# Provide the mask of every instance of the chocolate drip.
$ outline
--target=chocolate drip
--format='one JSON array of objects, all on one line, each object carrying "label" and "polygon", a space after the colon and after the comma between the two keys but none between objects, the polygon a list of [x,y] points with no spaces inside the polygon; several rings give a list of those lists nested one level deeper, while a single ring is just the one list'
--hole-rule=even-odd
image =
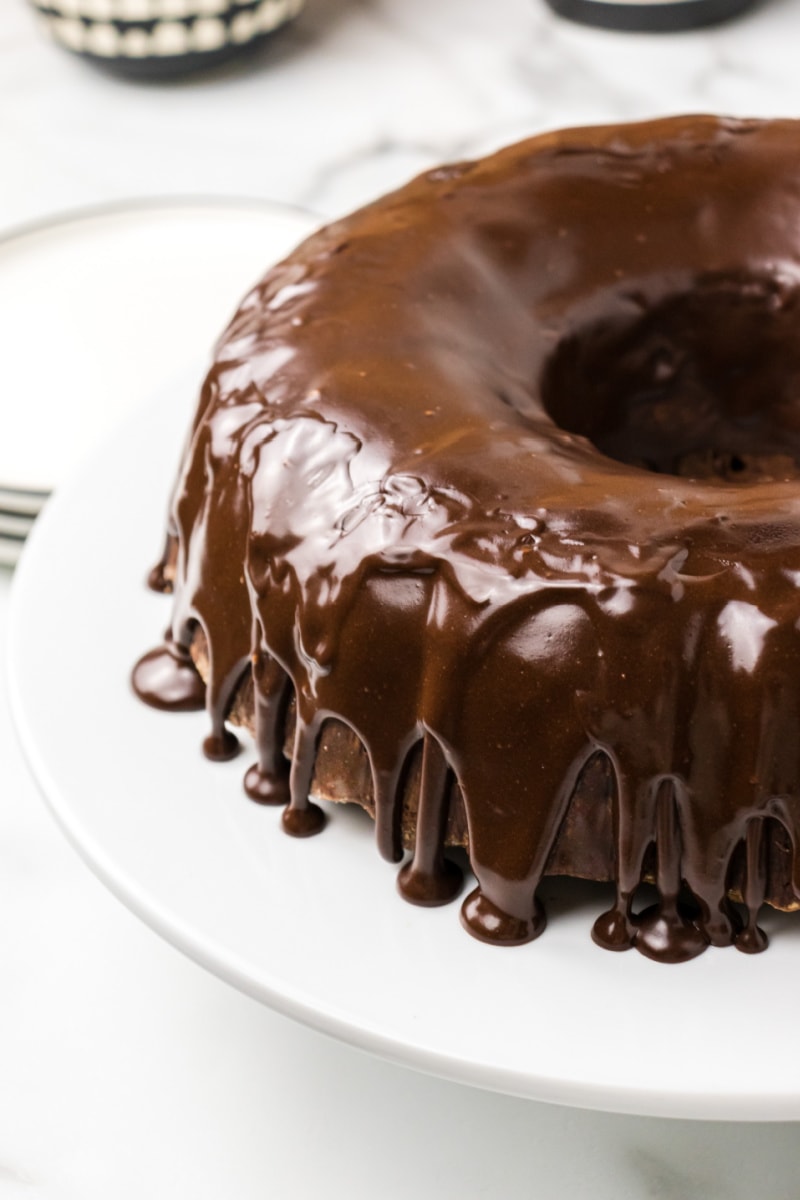
[{"label": "chocolate drip", "polygon": [[659,902],[641,913],[636,920],[635,947],[646,956],[655,960],[673,963],[687,961],[703,952],[708,944],[708,939],[695,919],[686,913],[686,905],[681,903],[680,896],[682,884],[682,841],[676,800],[671,782],[667,782],[661,789],[657,801],[656,844],[657,862],[656,885],[660,894]]},{"label": "chocolate drip", "polygon": [[497,945],[516,946],[532,941],[542,933],[546,925],[546,915],[540,900],[534,894],[529,905],[529,912],[523,915],[511,914],[495,903],[479,886],[468,895],[461,908],[462,923],[468,932],[478,940]]},{"label": "chocolate drip", "polygon": [[205,707],[205,685],[196,668],[187,649],[174,641],[168,632],[163,644],[143,656],[134,667],[132,674],[132,685],[138,697],[150,706],[163,710],[175,712],[197,711]]},{"label": "chocolate drip", "polygon": [[149,572],[147,578],[147,586],[153,591],[157,593],[168,594],[172,592],[172,582],[165,576],[164,561],[159,561]]},{"label": "chocolate drip", "polygon": [[210,761],[217,762],[229,761],[239,753],[240,745],[238,737],[225,727],[224,722],[220,722],[217,730],[206,737],[203,742],[203,752]]},{"label": "chocolate drip", "polygon": [[766,823],[764,819],[752,818],[747,825],[745,837],[746,859],[743,898],[747,911],[747,921],[744,928],[736,935],[735,944],[738,949],[748,954],[759,953],[768,947],[768,936],[757,924],[757,917],[765,898],[766,886],[766,842],[764,834]]},{"label": "chocolate drip", "polygon": [[147,586],[156,593],[168,594],[172,593],[176,558],[177,554],[177,539],[173,534],[167,533],[163,552],[158,562],[150,571],[147,578]]},{"label": "chocolate drip", "polygon": [[444,857],[444,834],[446,825],[449,775],[448,765],[441,747],[429,733],[424,737],[420,793],[416,818],[416,831],[413,858],[398,874],[398,889],[405,899],[417,905],[434,906],[447,903],[456,897],[461,889],[463,877],[459,866]]},{"label": "chocolate drip", "polygon": [[203,742],[203,753],[212,761],[228,761],[238,754],[240,747],[239,739],[225,724],[227,718],[243,677],[248,668],[240,660],[226,674],[214,673],[212,652],[206,698],[206,706],[211,722],[211,732]]},{"label": "chocolate drip", "polygon": [[626,783],[616,771],[612,811],[615,852],[615,878],[617,891],[614,906],[596,919],[592,929],[592,937],[596,944],[607,950],[619,952],[633,948],[636,933],[632,910],[634,895],[642,879],[645,857],[650,841],[645,835],[650,824],[636,821],[637,810],[647,809],[644,795],[636,808],[626,790]]},{"label": "chocolate drip", "polygon": [[258,760],[245,774],[244,787],[248,796],[257,803],[268,805],[283,805],[289,802],[289,765],[283,753],[286,716],[290,687],[288,676],[265,650],[254,653],[252,672],[254,691],[255,736]]},{"label": "chocolate drip", "polygon": [[304,721],[298,711],[290,776],[290,800],[282,815],[282,824],[285,831],[294,837],[308,837],[319,833],[325,825],[325,816],[321,808],[311,801],[309,794],[313,775],[316,745],[321,723],[317,717],[309,722]]},{"label": "chocolate drip", "polygon": [[[360,769],[368,764],[379,851],[394,862],[413,844],[399,890],[417,903],[452,898],[458,879],[442,852],[453,795],[477,886],[462,904],[462,922],[479,939],[505,945],[531,941],[546,925],[537,889],[547,869],[616,881],[616,903],[594,923],[593,939],[608,949],[635,948],[662,961],[685,961],[712,944],[762,949],[757,913],[762,901],[800,908],[800,751],[795,733],[800,716],[800,223],[800,125],[697,117],[547,135],[478,162],[431,173],[307,241],[252,292],[221,340],[203,392],[174,495],[167,575],[174,575],[173,646],[141,660],[134,684],[147,701],[175,705],[160,669],[195,699],[199,686],[186,650],[192,630],[206,635],[212,751],[231,748],[226,720],[249,686],[239,682],[258,630],[252,674],[258,762],[246,775],[247,792],[262,803],[288,801],[282,824],[297,836],[318,832],[325,818],[309,797],[320,733],[330,719],[350,733]],[[298,706],[288,785],[282,749],[288,689]],[[633,914],[642,879],[655,882],[660,899],[649,913]],[[424,742],[418,802],[409,801],[409,761]],[[744,929],[730,898],[742,894],[749,915]]]},{"label": "chocolate drip", "polygon": [[389,769],[379,769],[368,749],[373,786],[375,823],[376,827],[376,844],[380,854],[388,862],[397,863],[403,858],[401,784],[403,772],[399,758]]}]

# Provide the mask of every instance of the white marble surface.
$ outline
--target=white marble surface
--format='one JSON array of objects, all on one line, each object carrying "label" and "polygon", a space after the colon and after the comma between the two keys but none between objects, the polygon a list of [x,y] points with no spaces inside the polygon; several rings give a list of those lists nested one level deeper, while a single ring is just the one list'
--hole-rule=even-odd
[{"label": "white marble surface", "polygon": [[[276,1017],[184,960],[129,915],[90,875],[51,824],[16,749],[2,689],[0,712],[0,1200],[142,1200],[286,1197],[487,1197],[589,1200],[796,1198],[800,1148],[795,1127],[669,1122],[565,1110],[472,1091],[378,1062]],[[605,34],[560,23],[536,0],[310,0],[300,22],[247,65],[188,83],[147,87],[117,82],[42,41],[22,0],[3,0],[0,33],[0,230],[69,208],[126,197],[199,193],[264,196],[336,214],[362,202],[434,162],[481,151],[547,126],[693,110],[792,115],[800,110],[800,7],[792,0],[771,0],[729,28],[665,38]],[[0,576],[0,637],[5,641],[9,576]]]},{"label": "white marble surface", "polygon": [[23,0],[3,0],[0,34],[0,146],[3,154],[0,227],[60,208],[120,197],[171,193],[250,194],[296,202],[329,214],[346,210],[439,160],[479,152],[552,125],[631,118],[683,110],[725,111],[736,114],[795,114],[800,107],[796,49],[800,36],[800,8],[794,0],[764,0],[761,8],[736,22],[709,32],[660,37],[604,33],[560,21],[538,0],[307,0],[305,14],[238,74],[234,66],[195,82],[150,87],[114,82],[40,39]]}]

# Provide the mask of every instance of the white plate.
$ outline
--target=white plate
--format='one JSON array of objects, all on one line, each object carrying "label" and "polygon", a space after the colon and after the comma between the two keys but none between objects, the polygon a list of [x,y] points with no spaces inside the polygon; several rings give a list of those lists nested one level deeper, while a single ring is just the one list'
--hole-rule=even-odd
[{"label": "white plate", "polygon": [[314,228],[316,221],[301,211],[256,201],[175,199],[143,202],[87,211],[15,231],[0,239],[0,323],[5,344],[14,350],[4,356],[3,394],[0,402],[3,436],[0,440],[0,488],[50,490],[68,475],[91,445],[99,444],[128,408],[149,397],[204,348],[210,348],[244,294],[271,261],[281,257]]},{"label": "white plate", "polygon": [[[595,1108],[657,1115],[775,1120],[800,1118],[800,1023],[794,1003],[800,971],[800,918],[765,917],[774,945],[760,957],[716,949],[683,966],[660,966],[633,952],[616,955],[597,949],[589,938],[591,922],[609,900],[605,888],[551,888],[550,925],[538,942],[510,950],[473,941],[460,927],[457,903],[436,911],[411,908],[395,893],[395,870],[377,856],[369,820],[359,811],[337,809],[323,835],[303,842],[281,833],[278,812],[249,803],[239,786],[252,751],[223,766],[205,761],[199,747],[206,730],[205,714],[171,715],[149,709],[133,698],[128,681],[133,661],[160,638],[171,601],[146,591],[142,579],[159,551],[165,499],[195,397],[185,393],[143,414],[49,504],[31,535],[15,580],[10,651],[12,702],[27,758],[58,821],[95,871],[135,912],[179,948],[231,983],[286,1014],[387,1058],[458,1080],[516,1094]],[[136,464],[148,456],[147,487]]]}]

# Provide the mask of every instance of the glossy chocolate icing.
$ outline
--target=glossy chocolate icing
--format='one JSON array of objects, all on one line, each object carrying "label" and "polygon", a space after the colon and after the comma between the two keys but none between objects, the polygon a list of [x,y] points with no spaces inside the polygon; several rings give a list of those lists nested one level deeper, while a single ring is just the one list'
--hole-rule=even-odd
[{"label": "glossy chocolate icing", "polygon": [[[247,772],[247,793],[261,803],[283,803],[286,831],[307,836],[323,826],[323,812],[309,798],[320,739],[335,721],[367,757],[379,849],[391,861],[401,860],[414,762],[413,848],[398,880],[402,895],[416,903],[443,903],[460,889],[460,871],[442,853],[458,805],[477,885],[461,907],[466,929],[485,941],[514,944],[535,938],[546,923],[536,886],[553,869],[616,881],[617,901],[593,926],[598,944],[680,962],[715,944],[760,951],[767,942],[756,920],[763,901],[798,908],[800,807],[800,489],[800,124],[695,117],[549,134],[480,160],[437,169],[307,241],[249,294],[218,345],[174,492],[168,550],[153,582],[175,589],[170,641],[182,653],[205,646],[211,755],[232,748],[225,718],[249,687],[259,762]],[[133,675],[139,694],[153,702],[152,656]],[[635,913],[642,878],[654,880],[658,899],[645,913]],[[295,719],[290,767],[282,754],[288,714]]]}]

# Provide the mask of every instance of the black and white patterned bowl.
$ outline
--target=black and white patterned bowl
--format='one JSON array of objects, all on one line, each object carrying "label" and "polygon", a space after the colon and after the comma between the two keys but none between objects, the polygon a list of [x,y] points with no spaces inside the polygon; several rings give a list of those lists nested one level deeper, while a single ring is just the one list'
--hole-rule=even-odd
[{"label": "black and white patterned bowl", "polygon": [[67,49],[86,56],[124,73],[142,76],[175,75],[217,62],[260,41],[297,16],[305,0],[30,0],[51,37]]}]

